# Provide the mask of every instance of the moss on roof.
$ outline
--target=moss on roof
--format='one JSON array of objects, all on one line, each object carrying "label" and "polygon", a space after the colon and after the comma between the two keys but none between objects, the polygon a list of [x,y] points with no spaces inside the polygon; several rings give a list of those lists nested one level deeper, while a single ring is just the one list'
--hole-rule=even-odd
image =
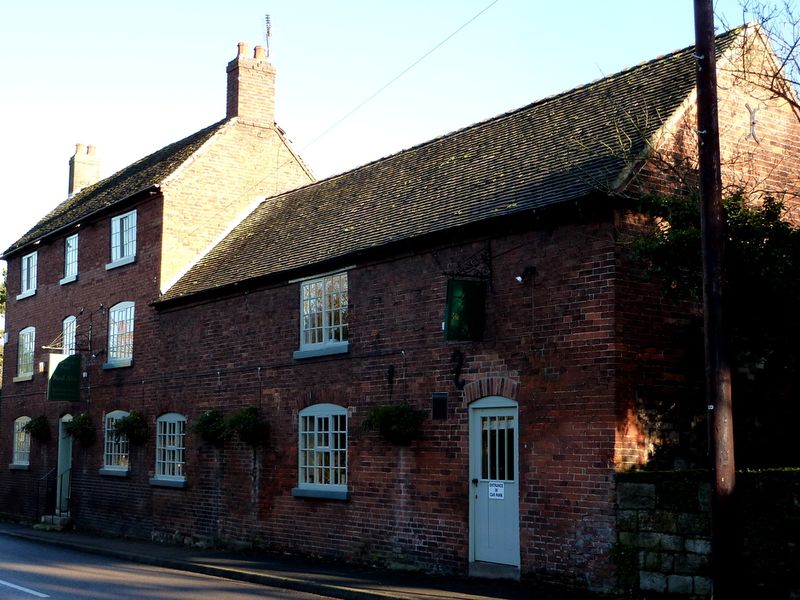
[{"label": "moss on roof", "polygon": [[[695,86],[694,47],[690,47],[455,132],[331,178],[267,199],[165,294],[161,300],[172,300],[331,260],[395,242],[587,197],[598,189],[608,191],[634,160],[640,160],[648,141],[689,96]],[[717,37],[718,54],[730,48],[739,33],[737,29]]]}]

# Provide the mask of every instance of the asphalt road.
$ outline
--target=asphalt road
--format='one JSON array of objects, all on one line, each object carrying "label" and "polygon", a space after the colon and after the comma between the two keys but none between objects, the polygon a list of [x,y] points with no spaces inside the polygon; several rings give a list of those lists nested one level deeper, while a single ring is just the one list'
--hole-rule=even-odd
[{"label": "asphalt road", "polygon": [[258,598],[285,600],[325,600],[324,596],[297,592],[128,562],[8,537],[0,535],[0,600],[34,600],[38,598],[51,598],[55,600],[187,600],[192,599],[215,600],[244,600]]}]

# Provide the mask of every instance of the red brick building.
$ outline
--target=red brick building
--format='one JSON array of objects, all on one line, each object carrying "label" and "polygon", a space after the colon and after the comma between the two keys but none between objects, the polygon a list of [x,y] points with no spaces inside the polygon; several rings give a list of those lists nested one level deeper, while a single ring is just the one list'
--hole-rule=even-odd
[{"label": "red brick building", "polygon": [[[197,543],[242,542],[286,552],[437,571],[519,577],[540,574],[603,589],[613,583],[610,551],[615,540],[615,472],[645,462],[659,436],[639,418],[655,397],[679,397],[687,386],[685,327],[692,323],[686,306],[666,301],[628,257],[629,240],[650,222],[638,210],[637,198],[647,191],[681,191],[691,184],[695,71],[690,47],[314,184],[272,122],[271,109],[244,117],[249,102],[229,102],[228,118],[74,195],[4,253],[9,263],[6,360],[1,418],[0,511],[33,518],[60,498],[76,527],[132,536]],[[753,30],[738,30],[719,37],[720,80],[728,86],[720,108],[729,181],[754,192],[794,187],[800,128],[789,107],[724,74],[745,49],[763,55],[765,46]],[[424,414],[417,438],[400,445],[363,425],[376,407],[407,405]],[[37,365],[73,346],[80,359],[78,400],[47,400],[47,375]],[[196,427],[217,414],[246,416],[249,406],[269,425],[253,445],[236,436],[212,445]],[[271,83],[271,70],[256,53],[254,60],[241,56],[229,66],[229,96],[242,98],[246,76]],[[85,446],[58,435],[60,423],[85,412],[98,440]],[[142,442],[113,435],[114,422],[135,412],[143,415],[146,429]],[[55,435],[51,441],[32,440],[19,424],[41,414]],[[79,233],[77,279],[65,283],[71,236]],[[52,470],[69,474],[71,485],[45,485]],[[753,126],[745,104],[758,104],[759,121]],[[256,195],[270,195],[238,218]],[[271,86],[246,97],[271,96]],[[64,322],[75,315],[75,335]]]}]

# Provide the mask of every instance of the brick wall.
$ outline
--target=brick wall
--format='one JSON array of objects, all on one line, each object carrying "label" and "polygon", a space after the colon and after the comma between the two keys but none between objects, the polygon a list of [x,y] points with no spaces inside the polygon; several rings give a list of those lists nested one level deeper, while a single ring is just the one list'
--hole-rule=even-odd
[{"label": "brick wall", "polygon": [[[281,284],[194,306],[155,312],[137,295],[137,323],[133,368],[91,372],[91,403],[74,406],[45,403],[38,398],[17,398],[29,415],[45,411],[53,421],[63,412],[88,410],[99,430],[103,413],[118,409],[144,411],[152,430],[147,444],[132,449],[129,478],[101,476],[102,444],[75,450],[73,513],[78,527],[150,538],[198,541],[234,540],[291,552],[462,573],[468,564],[468,402],[482,394],[507,392],[520,403],[520,511],[522,571],[603,588],[613,577],[608,557],[614,538],[614,445],[615,441],[613,319],[615,252],[609,213],[602,219],[524,233],[507,232],[492,241],[465,241],[421,252],[361,263],[350,271],[350,354],[302,361],[291,359],[298,344],[298,284]],[[155,451],[152,440],[157,415],[180,411],[191,423],[206,409],[217,408],[227,414],[249,405],[257,405],[270,424],[269,444],[255,451],[235,439],[219,449],[206,446],[191,431],[187,436],[187,486],[185,490],[150,487]],[[297,414],[304,406],[329,401],[348,408],[350,444],[348,453],[350,502],[294,498],[290,490],[297,485]],[[492,285],[487,297],[487,326],[482,342],[445,342],[442,327],[448,273],[488,246],[491,255]],[[407,448],[394,447],[360,428],[369,406],[405,400],[430,414],[432,392],[448,393],[448,419],[423,421],[423,438]],[[92,297],[117,288],[114,272],[85,274],[97,279]],[[536,279],[519,285],[513,278],[529,264],[537,267]],[[455,385],[454,350],[463,352],[462,389]],[[17,487],[15,481],[0,473],[0,488],[8,499]],[[55,442],[49,442],[49,465],[55,464]],[[41,465],[35,461],[28,476],[37,477]]]},{"label": "brick wall", "polygon": [[[796,166],[800,161],[800,120],[787,102],[769,92],[769,74],[775,68],[761,38],[750,31],[745,42],[748,50],[745,54],[742,47],[732,48],[729,56],[718,60],[718,109],[721,168],[724,196],[741,190],[755,199],[767,195],[785,199],[790,206],[795,221],[800,188],[800,178]],[[651,193],[668,195],[698,190],[697,166],[696,108],[693,97],[655,138],[653,155],[636,171],[629,188],[633,194]],[[751,129],[751,113],[748,107],[755,110],[756,125]]]},{"label": "brick wall", "polygon": [[244,123],[239,119],[228,124],[162,187],[165,198],[160,276],[160,287],[164,290],[227,231],[252,209],[258,198],[275,195],[311,182],[313,178],[300,162],[284,137],[273,127],[264,127]]}]

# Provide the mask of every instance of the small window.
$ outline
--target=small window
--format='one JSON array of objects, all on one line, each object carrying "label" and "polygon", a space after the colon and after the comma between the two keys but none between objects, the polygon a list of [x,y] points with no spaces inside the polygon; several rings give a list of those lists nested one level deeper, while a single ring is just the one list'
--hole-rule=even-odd
[{"label": "small window", "polygon": [[486,287],[485,282],[476,280],[453,280],[448,281],[447,296],[447,303],[445,311],[445,339],[453,341],[476,341],[482,339],[485,315],[485,303]]},{"label": "small window", "polygon": [[185,482],[185,435],[186,417],[177,413],[167,413],[157,418],[156,439],[156,452],[155,475],[153,483],[158,483],[158,481],[174,482],[178,483]]},{"label": "small window", "polygon": [[78,273],[78,234],[69,235],[65,240],[64,251],[64,275],[60,282],[62,284],[68,283],[76,280]]},{"label": "small window", "polygon": [[76,351],[76,339],[77,321],[75,316],[67,316],[62,322],[62,353],[66,355],[74,355]]},{"label": "small window", "polygon": [[132,365],[132,358],[134,327],[134,302],[127,301],[116,304],[109,311],[108,358],[103,368],[111,368],[127,366]]},{"label": "small window", "polygon": [[106,414],[104,420],[104,470],[109,471],[122,471],[127,472],[129,468],[129,444],[128,439],[124,436],[117,436],[115,432],[115,425],[117,421],[129,415],[127,411],[117,410]]},{"label": "small window", "polygon": [[334,404],[318,404],[299,411],[298,467],[298,487],[293,490],[293,495],[319,497],[335,499],[345,499],[349,498],[347,484],[347,412],[345,408]]},{"label": "small window", "polygon": [[133,262],[136,255],[136,210],[111,218],[111,262],[105,266],[107,270],[119,266]]},{"label": "small window", "polygon": [[12,466],[28,466],[30,461],[30,433],[25,430],[25,426],[32,420],[26,416],[21,416],[14,421],[13,459]]},{"label": "small window", "polygon": [[22,257],[21,264],[21,275],[20,294],[16,297],[18,300],[35,294],[37,286],[37,251]]},{"label": "small window", "polygon": [[18,357],[18,362],[17,377],[29,379],[33,376],[34,359],[35,337],[35,327],[28,327],[19,332]]},{"label": "small window", "polygon": [[337,353],[348,351],[348,280],[347,273],[336,274],[302,282],[300,288],[301,294],[300,329],[300,350],[295,353],[295,358]]}]

